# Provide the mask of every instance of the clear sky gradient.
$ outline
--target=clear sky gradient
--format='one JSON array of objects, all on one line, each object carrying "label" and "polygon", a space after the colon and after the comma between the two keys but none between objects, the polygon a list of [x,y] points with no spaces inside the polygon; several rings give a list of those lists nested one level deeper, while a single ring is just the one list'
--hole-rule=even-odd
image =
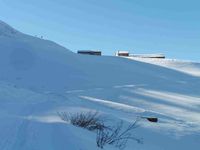
[{"label": "clear sky gradient", "polygon": [[34,36],[35,35],[42,36],[46,39],[52,40],[75,52],[76,50],[83,49],[93,49],[102,50],[105,55],[112,55],[117,50],[127,50],[133,53],[164,53],[169,58],[173,58],[200,61],[200,0],[114,0],[0,0],[0,20],[4,21],[20,31]]}]

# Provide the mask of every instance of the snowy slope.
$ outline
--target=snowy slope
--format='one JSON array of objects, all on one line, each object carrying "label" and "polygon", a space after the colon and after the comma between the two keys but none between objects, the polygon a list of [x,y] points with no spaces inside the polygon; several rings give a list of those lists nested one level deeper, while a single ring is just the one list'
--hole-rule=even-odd
[{"label": "snowy slope", "polygon": [[[0,24],[0,124],[0,150],[42,150],[46,149],[51,150],[92,150],[97,149],[95,142],[95,134],[86,130],[74,127],[64,122],[58,117],[57,112],[63,111],[72,112],[77,112],[94,110],[98,111],[108,118],[116,121],[123,120],[127,123],[133,122],[137,116],[155,116],[159,118],[159,123],[153,124],[144,120],[139,120],[140,127],[134,130],[134,135],[139,138],[143,138],[143,144],[139,144],[135,142],[129,142],[126,148],[128,150],[136,149],[139,150],[146,150],[181,149],[186,150],[190,149],[197,150],[200,140],[200,79],[199,77],[170,68],[118,57],[108,57],[88,56],[75,54],[63,47],[53,42],[29,36],[17,31],[1,21]],[[117,149],[112,146],[106,146],[105,149]],[[200,69],[199,65],[194,64],[198,70]]]},{"label": "snowy slope", "polygon": [[151,58],[147,58],[131,57],[127,57],[130,59],[134,60],[148,63],[157,65],[165,67],[179,71],[195,76],[200,77],[200,64],[199,62],[185,61],[173,59],[163,59]]}]

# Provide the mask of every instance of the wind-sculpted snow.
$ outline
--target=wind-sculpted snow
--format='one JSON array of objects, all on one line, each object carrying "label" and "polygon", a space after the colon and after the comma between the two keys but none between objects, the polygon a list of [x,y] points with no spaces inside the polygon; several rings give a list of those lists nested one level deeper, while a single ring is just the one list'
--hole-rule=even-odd
[{"label": "wind-sculpted snow", "polygon": [[[80,55],[73,53],[67,49],[53,42],[26,35],[15,30],[1,21],[0,23],[0,129],[0,150],[93,150],[98,149],[95,142],[96,134],[80,128],[74,127],[67,122],[65,122],[58,116],[58,112],[75,113],[79,112],[98,111],[109,125],[113,125],[123,119],[125,126],[139,118],[138,127],[132,133],[138,138],[142,138],[144,143],[140,144],[131,141],[127,143],[127,150],[137,149],[138,150],[175,150],[179,149],[186,150],[190,149],[194,150],[198,150],[200,139],[200,80],[197,70],[200,70],[198,63],[190,63],[187,67],[184,72],[176,67],[189,63],[173,61],[173,66],[163,62],[162,66],[152,64],[148,62],[142,62],[119,57],[103,56],[92,56]],[[153,123],[149,122],[143,117],[152,116],[158,118],[158,123]],[[190,69],[194,71],[194,65],[196,70],[195,75],[185,71]],[[111,150],[116,148],[108,144],[104,149]],[[16,34],[11,32],[11,30],[16,31]]]}]

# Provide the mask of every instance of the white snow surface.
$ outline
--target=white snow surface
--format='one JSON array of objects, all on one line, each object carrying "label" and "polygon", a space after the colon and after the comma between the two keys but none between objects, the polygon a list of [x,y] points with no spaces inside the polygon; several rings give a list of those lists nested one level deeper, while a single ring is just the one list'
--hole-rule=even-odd
[{"label": "white snow surface", "polygon": [[200,63],[198,62],[186,61],[174,59],[166,59],[152,58],[148,58],[132,57],[127,57],[130,59],[134,60],[148,63],[157,65],[173,69],[195,76],[200,77]]},{"label": "white snow surface", "polygon": [[[133,122],[139,116],[151,116],[160,118],[158,123],[151,123],[143,119],[138,122],[139,126],[131,132],[135,137],[143,139],[143,145],[132,141],[127,142],[126,150],[175,150],[179,149],[184,150],[198,150],[200,141],[200,67],[199,63],[180,61],[164,60],[160,61],[152,59],[146,62],[146,59],[134,60],[119,57],[103,56],[89,56],[76,54],[61,46],[53,42],[33,37],[17,31],[0,20],[0,128],[0,150],[93,150],[98,149],[96,145],[96,134],[81,128],[75,127],[66,122],[62,121],[57,114],[57,112],[68,112],[72,113],[90,111],[97,111],[114,123],[121,120],[128,124]],[[113,146],[108,145],[103,149],[108,150],[113,150],[118,149]]]}]

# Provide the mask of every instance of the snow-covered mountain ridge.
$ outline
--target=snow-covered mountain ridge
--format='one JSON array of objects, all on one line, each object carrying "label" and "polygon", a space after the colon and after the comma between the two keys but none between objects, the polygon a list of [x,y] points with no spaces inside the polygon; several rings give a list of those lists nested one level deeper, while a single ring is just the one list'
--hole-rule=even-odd
[{"label": "snow-covered mountain ridge", "polygon": [[[154,124],[141,119],[139,123],[140,125],[134,132],[135,137],[143,138],[143,144],[139,144],[134,142],[128,142],[126,149],[129,150],[135,149],[140,150],[175,150],[179,149],[188,150],[188,149],[197,150],[200,140],[200,77],[171,68],[167,65],[160,66],[149,63],[117,57],[105,56],[100,57],[80,55],[73,53],[69,50],[53,42],[26,35],[14,29],[0,21],[0,127],[0,150],[67,150],[92,150],[97,149],[95,141],[95,133],[66,124],[58,117],[57,112],[78,112],[95,110],[112,120],[122,120],[127,123],[131,123],[139,116],[154,116],[159,118],[159,122]],[[106,146],[105,149],[117,149],[111,146]],[[200,69],[199,65],[195,64],[196,68]],[[10,34],[15,30],[17,34]]]},{"label": "snow-covered mountain ridge", "polygon": [[11,27],[7,24],[4,22],[0,20],[0,36],[16,36],[14,35],[19,34],[19,32]]}]

